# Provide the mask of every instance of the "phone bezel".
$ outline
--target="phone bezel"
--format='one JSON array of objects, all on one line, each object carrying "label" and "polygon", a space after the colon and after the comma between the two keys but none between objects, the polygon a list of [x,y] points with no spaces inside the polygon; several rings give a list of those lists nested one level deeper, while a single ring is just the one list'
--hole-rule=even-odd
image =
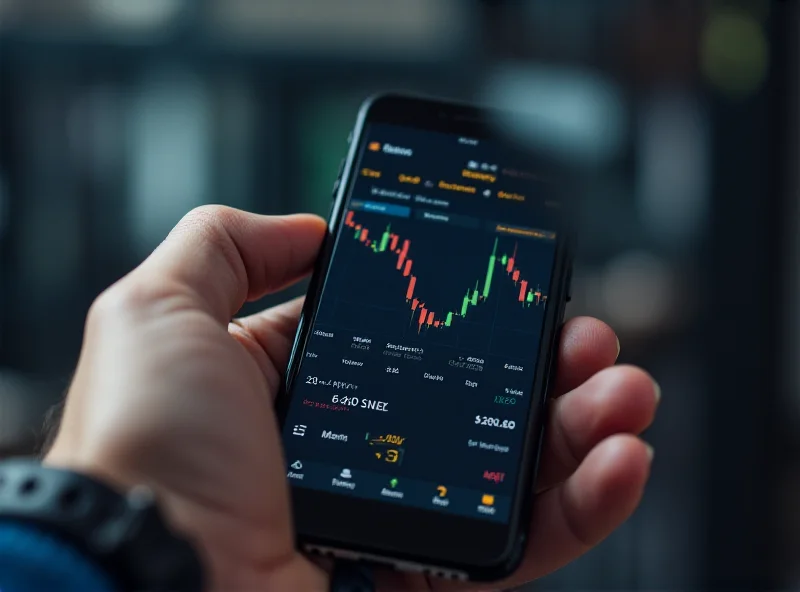
[{"label": "phone bezel", "polygon": [[[419,566],[435,573],[464,573],[470,580],[493,581],[511,574],[521,560],[527,539],[533,495],[533,485],[543,440],[549,384],[555,366],[558,335],[564,312],[571,266],[571,258],[568,237],[562,232],[558,235],[554,268],[549,297],[557,305],[547,307],[535,378],[530,390],[532,400],[510,519],[506,525],[493,522],[296,487],[292,488],[295,527],[299,545],[307,549],[336,549],[350,556],[363,556],[398,567]],[[472,137],[491,137],[491,122],[498,112],[473,106],[396,94],[371,97],[362,106],[350,139],[348,155],[335,186],[328,230],[311,279],[286,374],[276,405],[280,426],[284,426],[293,383],[298,375],[335,245],[336,236],[344,215],[344,204],[354,182],[353,166],[356,162],[366,126],[371,123],[386,123],[460,134]]]}]

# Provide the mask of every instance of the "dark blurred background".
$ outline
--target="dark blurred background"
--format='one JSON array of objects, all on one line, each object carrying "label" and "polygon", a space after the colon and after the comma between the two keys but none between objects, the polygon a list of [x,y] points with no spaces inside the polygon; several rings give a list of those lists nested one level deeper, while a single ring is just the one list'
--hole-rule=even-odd
[{"label": "dark blurred background", "polygon": [[622,345],[621,361],[642,364],[664,388],[660,416],[646,436],[656,448],[653,476],[641,508],[621,530],[573,565],[533,585],[538,590],[752,590],[800,588],[800,320],[798,313],[798,138],[799,8],[795,0],[545,0],[484,2],[459,0],[0,0],[0,456],[30,452],[40,436],[43,412],[65,392],[79,351],[84,316],[95,295],[142,260],[190,207],[213,202],[265,213],[309,211],[327,215],[330,188],[360,101],[373,91],[404,90],[525,110],[540,123],[514,132],[568,170],[578,214],[580,250],[570,315],[595,314],[617,328]]}]

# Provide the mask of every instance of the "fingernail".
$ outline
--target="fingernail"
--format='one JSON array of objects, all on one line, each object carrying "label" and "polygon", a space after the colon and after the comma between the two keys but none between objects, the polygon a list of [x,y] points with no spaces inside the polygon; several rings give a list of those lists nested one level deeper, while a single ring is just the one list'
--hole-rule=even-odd
[{"label": "fingernail", "polygon": [[621,350],[621,345],[618,337],[616,337],[616,358],[618,358]]},{"label": "fingernail", "polygon": [[653,381],[654,389],[654,394],[657,405],[660,402],[661,398],[661,388],[659,384],[655,381]]},{"label": "fingernail", "polygon": [[649,461],[653,462],[652,461],[654,456],[654,449],[651,445],[647,444],[646,445],[646,449]]}]

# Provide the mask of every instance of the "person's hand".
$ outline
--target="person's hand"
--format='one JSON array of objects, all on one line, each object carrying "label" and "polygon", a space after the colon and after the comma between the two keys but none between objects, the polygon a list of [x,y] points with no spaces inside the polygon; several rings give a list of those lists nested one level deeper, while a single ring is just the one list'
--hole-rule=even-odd
[{"label": "person's hand", "polygon": [[[256,299],[300,279],[310,270],[326,228],[323,220],[310,216],[265,217],[211,205],[190,213],[141,266],[100,295],[88,314],[82,352],[67,399],[62,425],[44,462],[99,476],[123,488],[146,483],[155,490],[172,525],[198,542],[215,590],[327,591],[328,573],[296,551],[280,436],[272,405],[286,366],[301,304],[299,299],[231,323],[245,301]],[[588,317],[566,323],[559,351],[557,398],[553,403],[526,560],[507,586],[535,579],[571,561],[602,540],[633,513],[640,499],[648,476],[652,453],[636,435],[652,423],[659,392],[651,378],[639,369],[614,365],[618,352],[617,338],[607,325]],[[446,589],[454,584],[388,573],[377,576],[383,590]]]}]

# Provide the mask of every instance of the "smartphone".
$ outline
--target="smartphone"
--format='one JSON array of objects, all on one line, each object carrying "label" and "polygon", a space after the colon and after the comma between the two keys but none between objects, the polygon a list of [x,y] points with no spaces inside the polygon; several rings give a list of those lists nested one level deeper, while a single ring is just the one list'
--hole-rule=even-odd
[{"label": "smartphone", "polygon": [[401,95],[385,95],[367,100],[360,110],[333,192],[329,231],[313,274],[278,405],[298,543],[307,552],[384,564],[399,569],[464,580],[492,581],[510,574],[521,560],[528,535],[534,481],[543,435],[547,397],[571,275],[571,249],[558,192],[523,148],[505,140],[496,122],[509,116],[478,107]]}]

